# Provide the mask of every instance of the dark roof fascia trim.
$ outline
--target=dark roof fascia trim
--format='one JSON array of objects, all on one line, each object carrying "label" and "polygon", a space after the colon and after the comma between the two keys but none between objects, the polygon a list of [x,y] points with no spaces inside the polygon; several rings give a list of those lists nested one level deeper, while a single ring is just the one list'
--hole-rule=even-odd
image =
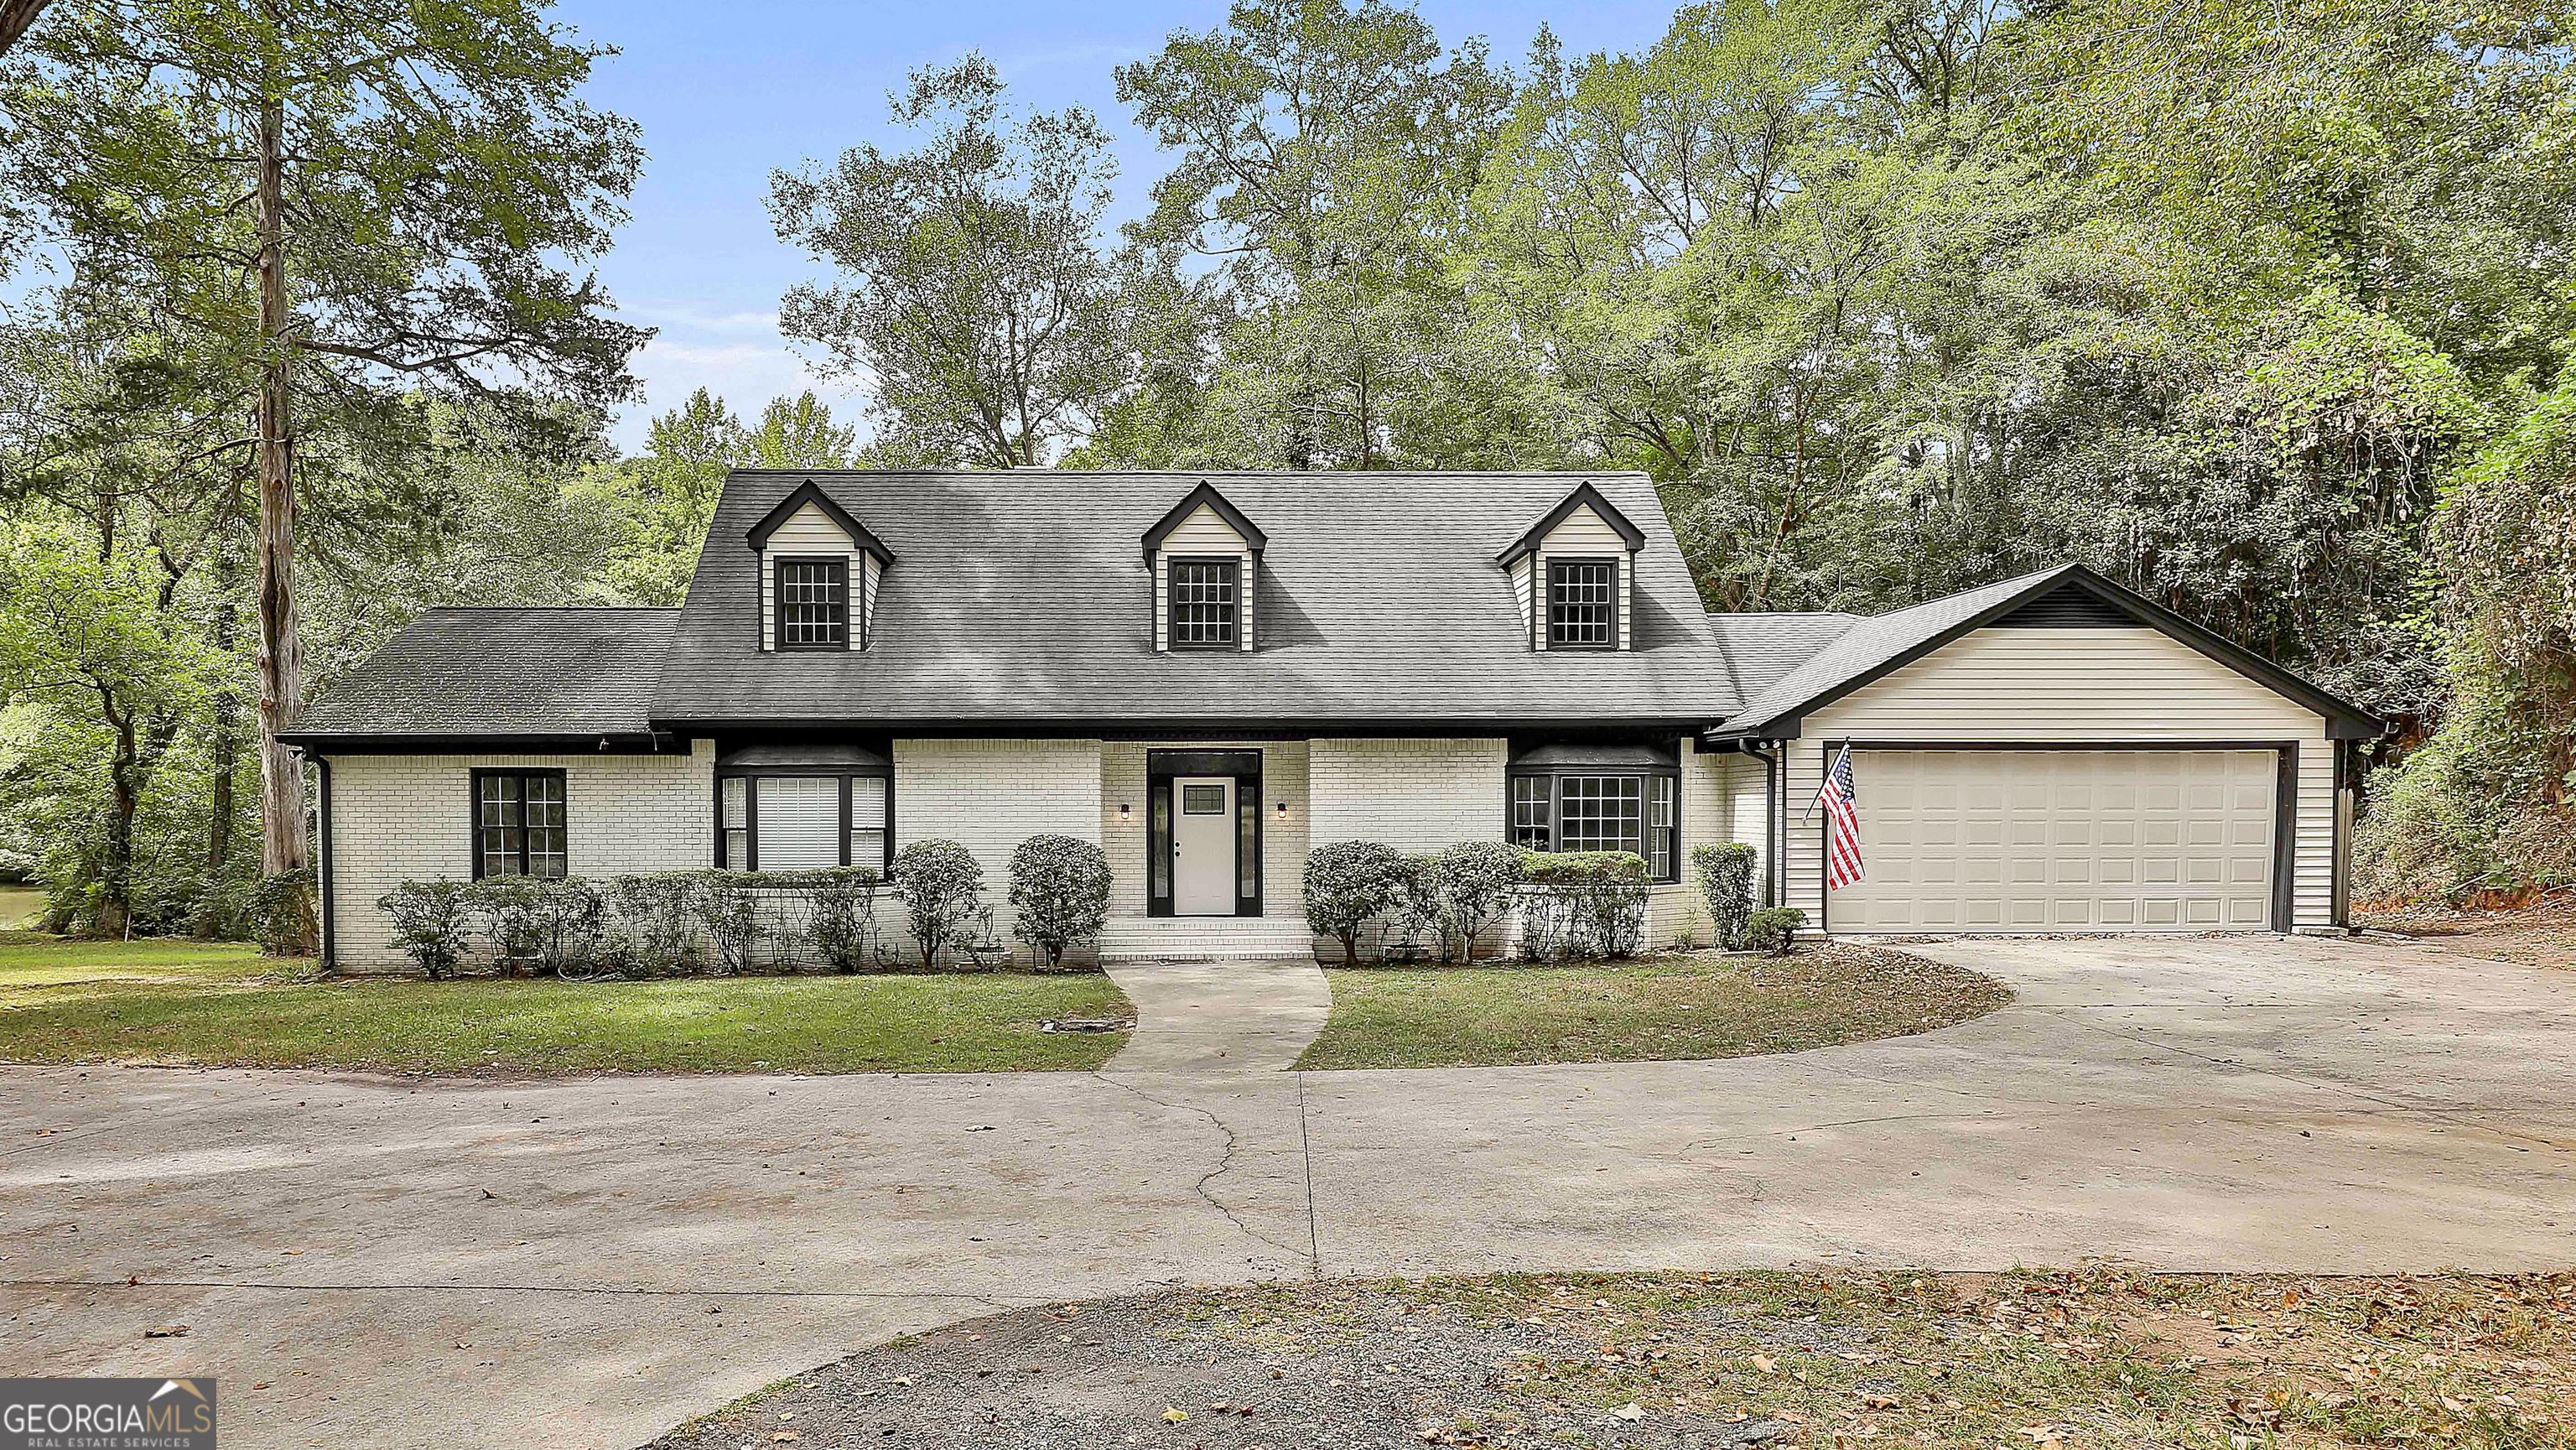
[{"label": "dark roof fascia trim", "polygon": [[875,556],[883,566],[895,562],[891,551],[868,529],[810,478],[803,481],[748,531],[747,540],[753,550],[762,551],[773,534],[804,505],[811,503],[820,509],[850,536],[856,548]]},{"label": "dark roof fascia trim", "polygon": [[[1799,702],[1793,709],[1798,717],[1828,705],[1994,621],[2031,600],[2059,588],[2071,587],[2086,593],[2326,717],[2331,739],[2372,739],[2387,734],[2388,724],[2357,706],[2332,695],[2300,677],[2077,563],[2040,576],[2028,587],[1887,660]],[[1751,726],[1710,732],[1715,739],[1795,738],[1801,722],[1783,711]]]},{"label": "dark roof fascia trim", "polygon": [[1497,556],[1497,564],[1507,568],[1520,558],[1535,551],[1540,541],[1578,507],[1587,505],[1621,534],[1630,553],[1642,551],[1646,544],[1646,534],[1602,495],[1593,483],[1587,480],[1579,485],[1566,497]]},{"label": "dark roof fascia trim", "polygon": [[684,752],[686,740],[670,732],[603,732],[572,734],[496,734],[460,735],[341,734],[288,731],[277,738],[313,755],[546,753],[551,754],[644,754]]},{"label": "dark roof fascia trim", "polygon": [[1606,716],[1555,718],[1513,716],[1476,719],[1379,720],[1250,718],[1123,718],[1099,720],[1041,720],[1018,717],[924,719],[665,719],[659,722],[665,730],[685,736],[732,736],[758,732],[803,732],[842,730],[901,738],[1087,738],[1155,742],[1192,739],[1299,739],[1317,736],[1398,738],[1445,734],[1496,736],[1543,732],[1616,730],[1692,735],[1711,727],[1708,715],[1680,717]]},{"label": "dark roof fascia trim", "polygon": [[1145,561],[1150,565],[1155,554],[1169,534],[1202,505],[1209,507],[1245,540],[1251,552],[1257,555],[1266,550],[1266,534],[1209,482],[1201,480],[1195,488],[1145,532],[1142,544]]}]

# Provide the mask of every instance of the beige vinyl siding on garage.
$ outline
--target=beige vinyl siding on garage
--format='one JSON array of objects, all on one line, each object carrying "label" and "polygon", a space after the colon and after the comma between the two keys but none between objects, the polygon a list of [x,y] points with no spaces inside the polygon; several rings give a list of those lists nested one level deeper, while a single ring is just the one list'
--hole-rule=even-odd
[{"label": "beige vinyl siding on garage", "polygon": [[848,633],[850,649],[864,647],[866,621],[876,588],[873,557],[855,549],[853,540],[819,508],[810,503],[801,507],[770,536],[763,551],[760,572],[762,596],[762,649],[768,651],[776,649],[775,571],[771,561],[785,557],[844,556],[848,562],[847,576],[856,599]]},{"label": "beige vinyl siding on garage", "polygon": [[[1544,611],[1548,561],[1555,557],[1611,558],[1617,561],[1618,597],[1619,607],[1617,649],[1631,649],[1634,556],[1629,553],[1626,539],[1587,504],[1575,509],[1540,541],[1532,568],[1530,611]],[[1531,637],[1536,648],[1544,651],[1548,646],[1543,614],[1532,622]]]},{"label": "beige vinyl siding on garage", "polygon": [[2292,855],[2293,925],[2324,928],[2332,924],[2335,819],[2334,754],[2323,717],[2158,631],[2145,628],[1987,628],[1976,631],[1805,717],[1802,738],[1786,743],[1791,763],[1783,802],[1789,821],[1785,902],[1817,917],[1822,893],[1821,813],[1805,813],[1819,789],[1831,744],[1847,738],[1868,742],[2296,742],[2299,748]]},{"label": "beige vinyl siding on garage", "polygon": [[1247,541],[1210,506],[1203,503],[1167,535],[1158,549],[1153,571],[1155,590],[1155,646],[1158,651],[1170,650],[1169,599],[1170,561],[1178,556],[1199,558],[1232,556],[1238,560],[1238,637],[1241,650],[1254,649],[1254,603],[1256,595],[1256,559]]}]

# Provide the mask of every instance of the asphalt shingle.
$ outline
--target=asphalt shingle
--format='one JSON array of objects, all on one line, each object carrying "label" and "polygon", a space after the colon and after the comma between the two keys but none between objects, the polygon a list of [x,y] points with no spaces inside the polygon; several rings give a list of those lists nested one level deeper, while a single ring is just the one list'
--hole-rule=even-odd
[{"label": "asphalt shingle", "polygon": [[414,736],[426,738],[634,736],[650,732],[650,702],[681,611],[667,608],[444,608],[427,611],[302,711],[285,736],[296,741]]},{"label": "asphalt shingle", "polygon": [[[1177,725],[1361,722],[1426,726],[1560,722],[1709,722],[1735,710],[1743,694],[1647,478],[1637,474],[829,473],[741,471],[730,480],[699,563],[653,712],[660,723],[708,727],[860,720],[896,728],[1152,723]],[[746,530],[809,477],[894,551],[866,652],[765,654],[759,648],[759,586]],[[1587,479],[1649,534],[1635,561],[1633,652],[1532,652],[1499,551]],[[1152,581],[1139,549],[1144,532],[1204,479],[1268,534],[1254,609],[1256,652],[1154,651]]]}]

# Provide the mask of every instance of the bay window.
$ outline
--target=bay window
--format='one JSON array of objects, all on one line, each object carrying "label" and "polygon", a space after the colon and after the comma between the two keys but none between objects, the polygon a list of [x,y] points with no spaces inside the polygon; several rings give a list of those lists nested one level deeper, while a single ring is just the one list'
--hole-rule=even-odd
[{"label": "bay window", "polygon": [[1680,858],[1677,762],[1663,747],[1551,742],[1516,750],[1509,766],[1507,808],[1509,839],[1528,849],[1557,852],[1626,851],[1644,858],[1652,881],[1678,881]]},{"label": "bay window", "polygon": [[717,765],[717,864],[727,870],[789,871],[851,865],[885,871],[891,864],[891,764],[885,753],[849,743],[748,746],[722,754]]}]

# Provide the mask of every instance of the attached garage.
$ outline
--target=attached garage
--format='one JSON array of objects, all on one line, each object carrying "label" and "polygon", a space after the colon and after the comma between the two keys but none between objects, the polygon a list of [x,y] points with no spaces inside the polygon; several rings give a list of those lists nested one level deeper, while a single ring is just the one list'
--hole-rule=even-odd
[{"label": "attached garage", "polygon": [[[2072,566],[1860,620],[1702,739],[1702,749],[1741,753],[1767,789],[1766,820],[1746,821],[1740,794],[1735,834],[1762,847],[1768,899],[1806,911],[1810,929],[1838,933],[2092,933],[2333,930],[2346,920],[2344,885],[2356,745],[2385,728],[2365,712],[2086,570]],[[1828,891],[1826,813],[1809,808],[1836,753],[1851,748],[1865,879]]]},{"label": "attached garage", "polygon": [[1827,896],[1825,928],[1859,933],[2263,930],[2273,924],[2283,755],[2272,749],[1986,749],[1969,746],[1922,749],[1855,748],[1853,762],[1867,868],[1864,881]]}]

